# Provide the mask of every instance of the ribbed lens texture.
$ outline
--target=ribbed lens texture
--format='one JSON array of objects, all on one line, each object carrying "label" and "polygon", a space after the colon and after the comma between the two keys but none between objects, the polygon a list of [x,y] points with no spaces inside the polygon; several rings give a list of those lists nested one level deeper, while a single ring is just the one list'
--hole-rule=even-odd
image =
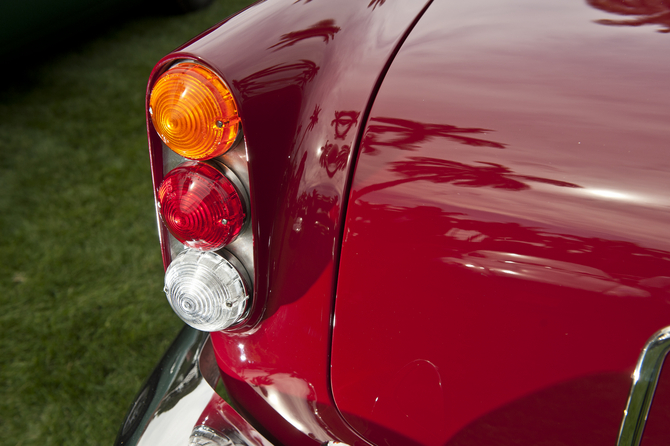
[{"label": "ribbed lens texture", "polygon": [[203,252],[191,250],[185,250],[174,259],[166,271],[165,282],[165,292],[171,306],[177,315],[187,324],[201,331],[218,331],[229,327],[237,322],[243,317],[249,297],[247,289],[240,275],[233,265],[224,258],[212,252]]},{"label": "ribbed lens texture", "polygon": [[245,216],[244,209],[239,194],[231,182],[221,173],[211,166],[197,162],[186,162],[169,172],[161,184],[158,193],[159,206],[161,218],[173,236],[188,247],[205,251],[219,249],[234,240],[241,230]]},{"label": "ribbed lens texture", "polygon": [[151,93],[149,110],[155,129],[163,141],[175,152],[189,159],[204,160],[219,156],[231,147],[237,135],[239,119],[235,102],[230,92],[217,75],[203,66],[192,63],[179,63],[167,70],[158,80]]}]

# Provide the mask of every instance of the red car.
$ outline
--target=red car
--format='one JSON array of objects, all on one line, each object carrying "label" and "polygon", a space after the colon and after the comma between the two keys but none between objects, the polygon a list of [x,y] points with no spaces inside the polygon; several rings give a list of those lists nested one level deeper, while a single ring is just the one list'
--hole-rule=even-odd
[{"label": "red car", "polygon": [[662,368],[670,339],[670,2],[641,0],[533,1],[267,0],[239,13],[160,60],[150,78],[147,93],[148,135],[169,303],[191,328],[184,329],[139,394],[119,434],[116,444],[315,445],[638,445],[666,444],[670,435],[670,378]]}]

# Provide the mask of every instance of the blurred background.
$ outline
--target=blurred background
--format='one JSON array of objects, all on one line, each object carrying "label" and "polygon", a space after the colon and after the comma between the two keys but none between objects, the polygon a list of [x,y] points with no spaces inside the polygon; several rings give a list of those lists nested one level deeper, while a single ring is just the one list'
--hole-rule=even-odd
[{"label": "blurred background", "polygon": [[[0,445],[111,445],[134,396],[182,325],[167,303],[162,290],[163,272],[156,228],[145,127],[144,96],[148,77],[154,64],[167,52],[253,2],[249,0],[218,0],[204,10],[182,14],[161,7],[158,1],[142,7],[126,6],[110,11],[97,11],[47,30],[28,44],[3,48],[4,69],[0,75],[0,433]],[[58,20],[56,12],[49,11],[51,22]]]}]

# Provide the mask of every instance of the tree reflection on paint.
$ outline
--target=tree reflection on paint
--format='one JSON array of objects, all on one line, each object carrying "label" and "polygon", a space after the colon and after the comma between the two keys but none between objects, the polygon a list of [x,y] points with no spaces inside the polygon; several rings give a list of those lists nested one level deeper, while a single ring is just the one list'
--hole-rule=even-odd
[{"label": "tree reflection on paint", "polygon": [[376,154],[381,147],[391,147],[396,149],[413,151],[417,149],[419,143],[430,140],[437,137],[444,138],[466,145],[478,147],[488,147],[500,149],[505,149],[505,144],[469,136],[466,134],[485,134],[493,130],[478,128],[463,128],[446,124],[439,124],[425,123],[403,119],[387,117],[372,117],[362,143],[363,154]]},{"label": "tree reflection on paint", "polygon": [[319,121],[319,116],[321,112],[321,109],[318,104],[316,104],[313,112],[309,119],[309,123],[307,127],[307,131],[311,131]]},{"label": "tree reflection on paint", "polygon": [[335,139],[345,139],[348,133],[354,125],[358,124],[358,119],[361,113],[357,111],[335,111],[335,118],[331,122],[331,126],[335,127]]},{"label": "tree reflection on paint", "polygon": [[382,6],[387,1],[385,0],[371,0],[368,6],[368,8],[372,7],[373,11],[378,6]]},{"label": "tree reflection on paint", "polygon": [[[362,199],[356,199],[354,213],[367,216],[352,223],[351,233],[364,238],[373,230],[379,235],[388,233],[388,238],[392,240],[395,234],[421,234],[420,239],[412,239],[423,247],[422,256],[429,259],[440,259],[450,265],[478,275],[483,274],[491,275],[491,267],[497,259],[509,269],[515,266],[504,255],[514,254],[519,268],[533,269],[532,261],[536,273],[545,266],[550,266],[552,271],[547,270],[548,278],[570,273],[574,278],[587,277],[610,281],[612,285],[609,295],[628,291],[628,296],[633,297],[663,293],[670,298],[670,252],[647,248],[633,242],[560,233],[539,227],[533,227],[513,222],[482,221],[461,212],[448,212],[436,206],[404,207],[370,203]],[[477,263],[488,268],[468,268],[463,265]],[[544,286],[557,284],[549,280],[545,280]],[[380,222],[394,222],[389,225]],[[492,253],[501,254],[496,257]]]},{"label": "tree reflection on paint", "polygon": [[233,85],[240,93],[242,99],[246,99],[260,93],[292,85],[296,85],[302,88],[316,76],[320,68],[312,61],[304,59],[294,63],[290,63],[278,64],[256,72],[240,80],[234,80]]},{"label": "tree reflection on paint", "polygon": [[346,167],[350,152],[350,145],[345,145],[340,148],[338,144],[327,142],[321,149],[321,154],[319,160],[320,165],[325,168],[328,177],[332,178],[336,172],[342,170]]},{"label": "tree reflection on paint", "polygon": [[450,183],[458,186],[469,187],[489,187],[514,191],[529,190],[530,186],[525,182],[537,182],[560,187],[580,188],[581,186],[572,183],[540,177],[518,174],[503,165],[487,162],[477,162],[478,165],[470,165],[448,160],[426,157],[410,157],[406,160],[390,163],[390,170],[404,177],[400,179],[369,185],[355,192],[355,196],[359,197],[371,192],[406,183],[422,180],[438,183]]},{"label": "tree reflection on paint", "polygon": [[[341,148],[338,143],[331,143],[327,141],[320,149],[319,163],[326,171],[328,177],[332,178],[336,172],[346,168],[351,150],[351,144],[343,144]],[[334,118],[331,122],[331,126],[334,127],[334,139],[345,140],[352,128],[356,128],[361,113],[357,111],[349,110],[347,111],[334,111]]]},{"label": "tree reflection on paint", "polygon": [[341,28],[335,25],[335,21],[332,19],[327,19],[316,23],[313,25],[303,30],[290,32],[282,35],[279,42],[269,47],[269,48],[275,48],[275,51],[281,49],[291,46],[302,40],[313,38],[322,38],[326,44],[332,39],[334,39],[335,34],[339,32]]},{"label": "tree reflection on paint", "polygon": [[616,20],[606,19],[596,20],[596,23],[607,25],[620,26],[639,26],[649,24],[656,24],[665,27],[657,31],[664,33],[670,33],[670,0],[657,0],[653,1],[645,0],[586,0],[589,5],[595,8],[611,13],[629,16],[639,16],[629,20]]}]

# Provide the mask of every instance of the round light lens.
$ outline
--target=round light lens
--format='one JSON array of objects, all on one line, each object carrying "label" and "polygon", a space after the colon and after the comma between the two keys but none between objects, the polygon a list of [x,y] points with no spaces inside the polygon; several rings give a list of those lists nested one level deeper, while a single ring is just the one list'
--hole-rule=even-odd
[{"label": "round light lens", "polygon": [[190,326],[199,330],[209,332],[222,330],[229,327],[239,321],[244,315],[249,297],[249,293],[244,281],[238,271],[228,260],[212,252],[202,252],[191,250],[185,250],[174,259],[166,271],[165,280],[165,293],[172,308],[179,317]]},{"label": "round light lens", "polygon": [[237,135],[239,119],[235,102],[230,91],[216,74],[204,66],[189,62],[176,64],[159,77],[151,93],[149,113],[157,133],[170,149],[187,158],[197,160],[206,160],[223,154],[231,147]]},{"label": "round light lens", "polygon": [[216,250],[230,243],[239,234],[244,223],[245,211],[239,194],[229,179],[212,166],[197,162],[186,162],[169,172],[159,187],[158,200],[161,218],[173,236],[189,248],[201,250]]}]

